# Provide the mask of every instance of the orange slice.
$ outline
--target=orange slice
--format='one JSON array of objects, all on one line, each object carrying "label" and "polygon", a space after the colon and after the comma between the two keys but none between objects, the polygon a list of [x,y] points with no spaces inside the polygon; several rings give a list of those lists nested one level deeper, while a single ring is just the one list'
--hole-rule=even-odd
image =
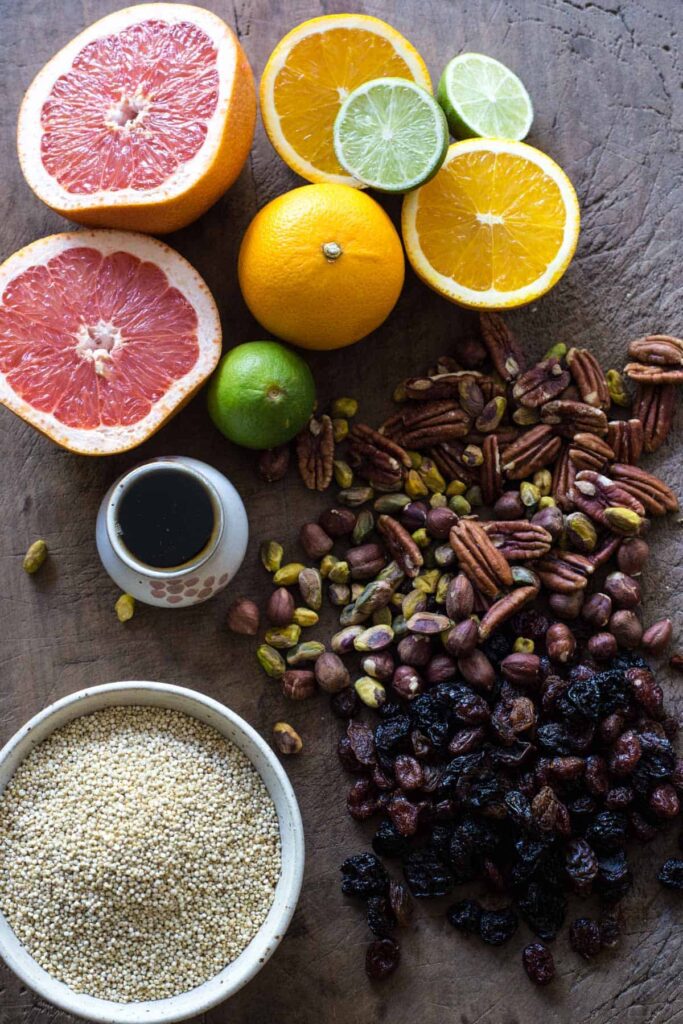
[{"label": "orange slice", "polygon": [[524,143],[499,140],[473,139],[451,145],[441,169],[433,179],[404,198],[402,214],[402,232],[407,255],[416,273],[431,287],[451,301],[473,308],[509,308],[531,302],[547,292],[563,275],[574,253],[579,235],[580,217],[577,195],[565,172],[547,155]]},{"label": "orange slice", "polygon": [[65,448],[84,454],[108,454],[131,449],[150,436],[195,393],[214,368],[222,352],[219,313],[205,282],[182,256],[156,239],[134,233],[97,230],[53,235],[39,240],[14,254],[0,266],[0,402]]},{"label": "orange slice", "polygon": [[152,3],[120,10],[89,26],[44,66],[27,90],[19,115],[18,146],[21,167],[30,187],[47,205],[68,218],[89,225],[142,230],[157,233],[173,231],[190,223],[212,205],[236,179],[248,154],[253,137],[256,99],[252,75],[245,55],[228,25],[207,10],[186,4]]},{"label": "orange slice", "polygon": [[260,101],[265,128],[272,144],[284,161],[301,176],[314,183],[337,183],[362,187],[361,183],[348,174],[337,160],[333,143],[333,125],[343,100],[357,87],[375,78],[394,77],[410,79],[431,92],[431,82],[425,63],[410,42],[388,24],[374,17],[358,14],[340,14],[319,17],[306,21],[287,34],[274,49],[267,62],[260,84]]}]

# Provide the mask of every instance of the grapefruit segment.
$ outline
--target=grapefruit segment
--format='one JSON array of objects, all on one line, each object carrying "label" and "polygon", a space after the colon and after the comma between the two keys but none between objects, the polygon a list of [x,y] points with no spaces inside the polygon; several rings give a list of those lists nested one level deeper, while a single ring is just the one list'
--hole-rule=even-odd
[{"label": "grapefruit segment", "polygon": [[218,311],[205,283],[184,258],[161,242],[145,236],[111,231],[89,231],[47,236],[13,255],[0,268],[0,401],[63,446],[85,454],[107,454],[130,449],[147,438],[198,389],[216,365],[222,348]]},{"label": "grapefruit segment", "polygon": [[181,228],[207,209],[236,179],[252,144],[255,119],[255,90],[249,64],[233,33],[223,21],[209,11],[186,4],[152,3],[118,11],[91,25],[44,66],[27,91],[19,117],[18,142],[20,162],[27,181],[40,198],[63,215],[86,224],[164,232]]}]

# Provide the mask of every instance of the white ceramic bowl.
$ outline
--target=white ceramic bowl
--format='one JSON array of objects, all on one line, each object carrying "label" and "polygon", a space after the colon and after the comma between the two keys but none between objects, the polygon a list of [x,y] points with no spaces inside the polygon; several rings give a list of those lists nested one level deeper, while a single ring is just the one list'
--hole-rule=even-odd
[{"label": "white ceramic bowl", "polygon": [[201,1014],[237,991],[255,975],[276,949],[290,922],[300,893],[304,862],[303,826],[296,798],[285,772],[276,756],[252,727],[227,707],[196,691],[162,683],[130,681],[107,684],[79,691],[57,701],[39,713],[18,731],[0,752],[0,791],[5,787],[18,766],[32,749],[55,730],[77,717],[114,705],[150,705],[178,710],[212,726],[234,743],[246,754],[261,776],[275,805],[279,820],[282,852],[282,867],[272,906],[267,917],[257,934],[240,956],[207,982],[183,994],[156,1001],[120,1003],[77,993],[44,971],[20,943],[4,917],[0,913],[0,955],[25,984],[45,999],[62,1009],[85,1019],[105,1024],[168,1024]]}]

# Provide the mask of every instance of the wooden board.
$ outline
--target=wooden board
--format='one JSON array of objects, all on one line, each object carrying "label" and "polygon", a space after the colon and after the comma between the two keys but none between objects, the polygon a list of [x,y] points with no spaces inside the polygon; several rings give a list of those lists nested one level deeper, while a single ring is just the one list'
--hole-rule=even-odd
[{"label": "wooden board", "polygon": [[[329,716],[326,699],[288,707],[254,665],[253,644],[225,632],[225,606],[236,593],[256,594],[264,579],[255,553],[264,537],[282,539],[293,552],[298,525],[323,507],[294,477],[268,489],[255,477],[250,454],[233,449],[210,427],[201,396],[164,430],[135,453],[95,461],[65,453],[4,410],[0,410],[0,715],[0,742],[48,702],[86,685],[120,679],[157,679],[196,687],[225,702],[267,735],[273,722],[284,715],[298,727],[306,743],[304,756],[288,764],[306,825],[307,865],[302,899],[288,935],[267,967],[236,998],[203,1017],[205,1024],[255,1024],[290,1021],[300,1024],[446,1024],[521,1024],[549,1019],[569,1024],[669,1024],[683,1020],[680,974],[682,904],[664,896],[653,879],[653,865],[675,846],[672,837],[640,856],[637,884],[627,904],[628,936],[621,951],[592,966],[577,962],[563,935],[554,946],[559,976],[551,991],[534,991],[520,970],[520,950],[528,940],[526,928],[502,951],[467,943],[450,930],[439,907],[420,907],[416,929],[403,939],[403,968],[390,982],[373,987],[361,969],[368,935],[360,910],[340,895],[338,867],[342,857],[366,847],[368,832],[348,818],[344,806],[345,782],[334,755],[339,725]],[[390,21],[419,47],[435,80],[449,57],[465,49],[498,56],[524,77],[537,111],[531,140],[559,160],[578,188],[584,224],[577,255],[565,279],[548,297],[510,318],[534,354],[559,340],[591,345],[608,365],[622,365],[626,341],[647,332],[682,333],[680,248],[683,202],[681,166],[681,0],[358,0],[353,5],[333,0],[206,0],[238,32],[257,77],[277,39],[305,18],[353,7]],[[134,620],[122,628],[112,612],[117,591],[100,567],[94,544],[95,515],[102,495],[115,476],[145,458],[173,452],[204,458],[229,475],[244,496],[253,531],[247,559],[236,584],[219,599],[187,612],[140,608]],[[25,89],[43,63],[85,25],[119,6],[116,0],[0,0],[0,258],[40,236],[66,228],[31,193],[20,174],[14,140],[18,104]],[[427,366],[439,353],[451,351],[467,316],[409,277],[395,312],[383,329],[352,351],[311,357],[322,401],[341,393],[356,395],[369,422],[378,422],[388,410],[390,382]],[[260,124],[251,157],[237,185],[200,221],[169,239],[205,276],[220,306],[227,346],[262,336],[239,294],[235,271],[240,237],[257,208],[299,182],[273,152]],[[667,609],[683,627],[683,550],[675,521],[654,531],[652,560],[645,581],[649,619]],[[3,968],[0,972],[1,1024],[63,1024],[72,1019],[42,1003]],[[23,552],[36,536],[46,537],[52,555],[40,575],[31,580],[20,571]],[[651,464],[683,490],[674,438]],[[664,679],[667,696],[682,706],[680,681]]]}]

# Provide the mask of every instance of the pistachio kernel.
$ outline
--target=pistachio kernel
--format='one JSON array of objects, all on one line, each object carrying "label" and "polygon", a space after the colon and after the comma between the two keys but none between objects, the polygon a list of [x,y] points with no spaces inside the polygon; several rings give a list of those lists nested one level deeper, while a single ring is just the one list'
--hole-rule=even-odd
[{"label": "pistachio kernel", "polygon": [[541,414],[537,408],[529,408],[521,406],[512,413],[512,419],[515,424],[521,426],[530,426],[538,423]]},{"label": "pistachio kernel", "polygon": [[551,496],[547,495],[546,497],[545,495],[540,498],[538,505],[538,509],[540,510],[551,507],[555,507],[556,503],[555,499]]},{"label": "pistachio kernel", "polygon": [[284,552],[282,545],[275,541],[264,541],[260,547],[260,556],[263,566],[268,572],[275,573],[280,569]]},{"label": "pistachio kernel", "polygon": [[463,496],[467,489],[466,485],[463,481],[455,479],[449,482],[445,492],[448,497]]},{"label": "pistachio kernel", "polygon": [[424,594],[431,595],[435,593],[441,573],[439,569],[432,569],[426,572],[422,572],[414,581],[415,589],[424,593]]},{"label": "pistachio kernel", "polygon": [[384,494],[377,498],[373,507],[379,513],[393,515],[399,512],[409,504],[411,500],[408,495],[400,492],[389,494]]},{"label": "pistachio kernel", "polygon": [[537,488],[541,497],[547,496],[550,494],[552,485],[552,475],[549,470],[543,469],[536,472],[533,477],[533,483]]},{"label": "pistachio kernel", "polygon": [[124,623],[128,621],[133,617],[135,610],[135,600],[133,596],[127,593],[123,593],[119,597],[115,604],[115,611],[119,622]]},{"label": "pistachio kernel", "polygon": [[340,443],[346,439],[349,433],[349,424],[347,419],[337,417],[332,419],[333,438],[336,443]]},{"label": "pistachio kernel", "polygon": [[479,485],[472,485],[465,493],[465,498],[471,507],[481,507],[484,503],[481,488]]},{"label": "pistachio kernel", "polygon": [[478,445],[470,444],[463,449],[461,457],[462,461],[467,467],[474,468],[481,466],[483,462],[483,451]]},{"label": "pistachio kernel", "polygon": [[520,497],[523,504],[526,508],[534,508],[538,503],[541,497],[541,495],[538,487],[528,481],[522,481],[519,491]]},{"label": "pistachio kernel", "polygon": [[341,460],[333,460],[333,471],[336,484],[341,488],[350,488],[354,479],[354,475],[350,466],[345,462]]},{"label": "pistachio kernel", "polygon": [[608,392],[612,402],[617,405],[625,408],[631,406],[631,399],[625,387],[623,376],[617,369],[608,369],[605,375],[606,383],[607,381]]},{"label": "pistachio kernel", "polygon": [[360,700],[367,706],[373,708],[377,708],[386,702],[387,697],[385,687],[376,680],[368,676],[363,676],[355,681],[354,688]]},{"label": "pistachio kernel", "polygon": [[338,494],[338,499],[339,503],[347,507],[353,508],[362,505],[371,500],[374,496],[374,491],[371,487],[363,486],[353,487],[341,490]]},{"label": "pistachio kernel", "polygon": [[448,507],[458,516],[465,516],[471,514],[471,505],[463,495],[455,495],[449,499]]},{"label": "pistachio kernel", "polygon": [[281,678],[287,668],[284,659],[276,649],[267,644],[262,644],[257,648],[256,653],[257,660],[268,676],[272,678]]},{"label": "pistachio kernel", "polygon": [[324,644],[317,641],[306,641],[298,644],[287,652],[286,657],[287,664],[290,666],[296,666],[302,663],[314,661],[324,653],[326,649]]},{"label": "pistachio kernel", "polygon": [[351,598],[354,602],[359,598],[364,589],[364,585],[359,582],[355,582],[351,584],[350,591]]},{"label": "pistachio kernel", "polygon": [[273,727],[273,735],[274,743],[279,753],[286,755],[299,754],[304,746],[300,736],[292,726],[285,722],[276,722]]},{"label": "pistachio kernel", "polygon": [[276,586],[290,586],[297,583],[300,573],[306,568],[304,564],[295,562],[291,562],[277,569],[274,574],[273,581]]},{"label": "pistachio kernel", "polygon": [[394,633],[391,626],[383,625],[374,625],[365,630],[354,639],[354,649],[361,652],[376,651],[382,650],[389,646],[394,640]]},{"label": "pistachio kernel", "polygon": [[298,642],[300,637],[301,629],[297,624],[293,623],[285,627],[276,627],[267,631],[265,635],[265,641],[267,645],[277,649],[288,649],[294,647]]},{"label": "pistachio kernel", "polygon": [[357,414],[359,406],[357,400],[351,397],[343,396],[334,400],[332,404],[331,411],[332,417],[339,417],[352,418]]},{"label": "pistachio kernel", "polygon": [[327,592],[328,598],[331,604],[336,607],[342,607],[348,604],[352,599],[351,588],[345,584],[331,584],[328,588]]},{"label": "pistachio kernel", "polygon": [[305,604],[314,610],[319,611],[322,605],[322,579],[321,574],[317,569],[302,567],[298,574],[297,581],[301,595]]},{"label": "pistachio kernel", "polygon": [[390,626],[392,625],[393,617],[389,606],[384,607],[376,610],[372,616],[372,621],[373,625],[381,625]]},{"label": "pistachio kernel", "polygon": [[565,538],[570,546],[582,553],[589,553],[595,550],[597,542],[597,531],[592,521],[584,514],[580,512],[573,512],[565,517]]},{"label": "pistachio kernel", "polygon": [[26,573],[33,574],[42,566],[46,559],[48,551],[45,540],[40,539],[33,542],[29,547],[23,559],[23,568]]},{"label": "pistachio kernel", "polygon": [[413,532],[411,535],[418,547],[422,549],[427,548],[431,542],[431,538],[427,531],[423,526]]},{"label": "pistachio kernel", "polygon": [[423,460],[423,456],[419,452],[412,450],[408,450],[406,453],[410,460],[412,468],[417,469],[421,466]]},{"label": "pistachio kernel", "polygon": [[394,632],[395,638],[400,639],[401,637],[406,636],[409,632],[406,619],[403,614],[399,614],[394,618],[392,626]]},{"label": "pistachio kernel", "polygon": [[429,500],[429,504],[431,508],[439,508],[446,507],[448,503],[447,497],[442,493],[435,493],[430,496]]},{"label": "pistachio kernel", "polygon": [[352,534],[352,538],[354,545],[361,545],[368,537],[372,532],[374,528],[374,517],[372,513],[369,509],[361,509],[358,514]]},{"label": "pistachio kernel", "polygon": [[429,459],[423,458],[420,466],[418,469],[418,473],[428,490],[433,493],[443,493],[446,487],[446,482],[435,463]]},{"label": "pistachio kernel", "polygon": [[429,491],[426,485],[422,479],[418,471],[412,469],[408,471],[404,485],[406,493],[412,499],[424,497],[428,495]]},{"label": "pistachio kernel", "polygon": [[334,566],[332,566],[328,574],[328,579],[333,583],[343,584],[347,583],[350,577],[350,568],[348,562],[344,561],[337,561]]},{"label": "pistachio kernel", "polygon": [[534,653],[535,645],[533,640],[525,637],[520,636],[515,639],[513,646],[514,653],[530,654]]},{"label": "pistachio kernel", "polygon": [[406,386],[405,382],[400,382],[395,388],[392,394],[392,400],[396,403],[401,403],[407,400],[408,395]]},{"label": "pistachio kernel", "polygon": [[615,532],[627,536],[631,536],[638,533],[644,521],[640,515],[631,509],[621,506],[608,507],[604,511],[604,515],[608,525]]},{"label": "pistachio kernel", "polygon": [[558,342],[551,346],[542,357],[542,362],[553,358],[560,360],[566,356],[568,351],[568,346],[563,342]]},{"label": "pistachio kernel", "polygon": [[[426,610],[427,604],[427,593],[422,589],[414,588],[399,601],[399,605],[404,616],[408,619],[417,612]],[[402,595],[394,595],[400,598]]]},{"label": "pistachio kernel", "polygon": [[330,572],[339,560],[336,556],[329,554],[324,556],[320,563],[319,571],[322,578],[327,578]]},{"label": "pistachio kernel", "polygon": [[449,586],[454,576],[450,573],[443,573],[438,582],[435,593],[435,599],[438,604],[445,604]]},{"label": "pistachio kernel", "polygon": [[303,628],[314,626],[319,622],[319,617],[315,610],[305,607],[298,607],[294,610],[292,618],[294,623]]}]

